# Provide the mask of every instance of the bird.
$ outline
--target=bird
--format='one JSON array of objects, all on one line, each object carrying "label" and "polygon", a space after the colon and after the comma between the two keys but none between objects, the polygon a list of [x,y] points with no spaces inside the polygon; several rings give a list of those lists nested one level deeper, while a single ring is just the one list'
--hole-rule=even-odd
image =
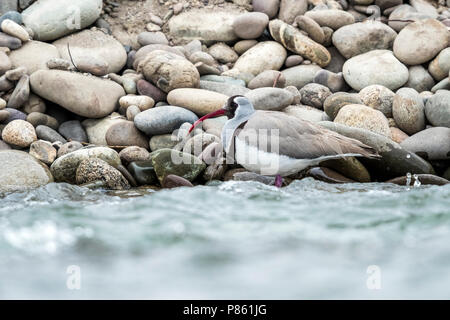
[{"label": "bird", "polygon": [[198,119],[190,128],[189,133],[203,121],[209,118],[225,115],[228,119],[224,125],[221,134],[222,147],[226,155],[227,162],[234,161],[249,171],[268,176],[275,176],[275,186],[281,187],[284,177],[294,174],[317,165],[326,160],[355,156],[375,159],[380,157],[374,149],[355,139],[349,138],[305,120],[299,119],[283,112],[276,111],[256,110],[249,99],[241,95],[236,95],[229,98],[223,107]]}]

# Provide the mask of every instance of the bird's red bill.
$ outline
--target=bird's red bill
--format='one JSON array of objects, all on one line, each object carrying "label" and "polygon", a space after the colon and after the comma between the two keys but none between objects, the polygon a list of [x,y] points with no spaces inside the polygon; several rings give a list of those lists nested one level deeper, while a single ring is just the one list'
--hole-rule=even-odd
[{"label": "bird's red bill", "polygon": [[210,118],[218,116],[224,115],[226,111],[223,109],[219,109],[202,117],[193,124],[189,130],[189,133],[193,132],[192,131],[198,124],[207,119]]}]

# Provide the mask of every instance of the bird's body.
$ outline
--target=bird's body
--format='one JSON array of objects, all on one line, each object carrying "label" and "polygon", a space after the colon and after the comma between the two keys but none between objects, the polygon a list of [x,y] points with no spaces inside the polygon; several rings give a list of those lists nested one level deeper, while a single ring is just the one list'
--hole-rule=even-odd
[{"label": "bird's body", "polygon": [[248,170],[260,174],[280,177],[297,173],[309,167],[314,166],[325,160],[354,156],[373,158],[379,157],[373,149],[357,140],[349,138],[310,122],[294,117],[282,112],[254,110],[253,106],[247,98],[240,96],[234,96],[229,99],[225,107],[201,118],[192,126],[191,130],[199,123],[207,118],[225,114],[229,119],[225,124],[222,130],[222,145],[227,157],[227,164],[230,160],[236,162]]},{"label": "bird's body", "polygon": [[326,160],[351,156],[362,156],[369,157],[374,156],[373,150],[369,147],[354,139],[348,138],[304,120],[293,117],[282,112],[272,111],[255,111],[249,118],[237,126],[230,119],[225,125],[222,132],[222,139],[226,153],[247,170],[265,175],[276,175],[287,176],[298,172]]}]

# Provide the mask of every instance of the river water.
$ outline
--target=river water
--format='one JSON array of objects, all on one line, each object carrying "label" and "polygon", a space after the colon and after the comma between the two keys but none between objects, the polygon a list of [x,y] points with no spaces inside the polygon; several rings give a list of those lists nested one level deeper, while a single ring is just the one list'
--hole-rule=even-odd
[{"label": "river water", "polygon": [[158,191],[136,190],[113,194],[64,184],[52,184],[31,191],[0,196],[0,298],[27,298],[86,299],[90,298],[181,299],[311,299],[450,298],[450,185],[442,187],[401,187],[389,184],[358,184],[332,185],[305,178],[281,190],[254,182],[228,182],[216,185]]}]

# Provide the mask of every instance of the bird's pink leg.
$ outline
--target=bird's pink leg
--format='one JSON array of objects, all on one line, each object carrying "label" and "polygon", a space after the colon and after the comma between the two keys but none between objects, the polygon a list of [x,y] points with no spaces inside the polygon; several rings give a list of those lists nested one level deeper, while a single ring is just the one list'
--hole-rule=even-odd
[{"label": "bird's pink leg", "polygon": [[275,181],[274,185],[279,188],[283,187],[282,186],[283,180],[281,176],[282,175],[276,175],[275,180]]}]

